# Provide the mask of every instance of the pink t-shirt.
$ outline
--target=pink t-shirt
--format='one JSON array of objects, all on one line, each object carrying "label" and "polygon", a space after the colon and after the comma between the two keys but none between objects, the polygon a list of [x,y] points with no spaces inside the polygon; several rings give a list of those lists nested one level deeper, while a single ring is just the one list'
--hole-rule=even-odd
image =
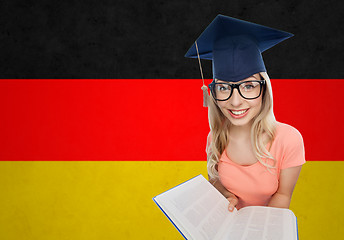
[{"label": "pink t-shirt", "polygon": [[302,137],[298,130],[289,125],[277,122],[275,137],[269,152],[277,161],[277,168],[268,170],[267,168],[258,161],[252,165],[244,166],[238,164],[230,160],[225,151],[223,153],[218,164],[218,169],[220,180],[223,186],[238,197],[239,201],[236,207],[239,209],[246,206],[266,206],[269,202],[273,194],[277,191],[279,183],[279,176],[280,170],[304,164],[305,160],[304,146]]}]

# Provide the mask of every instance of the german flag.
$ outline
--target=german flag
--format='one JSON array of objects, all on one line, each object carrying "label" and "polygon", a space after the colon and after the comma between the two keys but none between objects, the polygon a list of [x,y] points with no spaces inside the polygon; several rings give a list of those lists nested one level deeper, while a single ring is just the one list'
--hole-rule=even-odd
[{"label": "german flag", "polygon": [[[337,239],[344,235],[342,198],[344,194],[344,182],[341,176],[344,171],[343,157],[344,119],[343,107],[344,73],[343,63],[344,35],[341,27],[343,3],[315,2],[311,4],[301,2],[207,1],[79,1],[53,2],[8,0],[1,4],[1,20],[0,109],[1,113],[0,136],[0,239],[183,239],[153,202],[152,197],[200,173],[207,177],[205,146],[209,128],[206,108],[202,107],[202,85],[197,60],[183,58],[185,52],[210,21],[219,13],[287,31],[296,35],[262,54],[272,82],[275,115],[278,121],[290,124],[298,129],[304,137],[307,164],[304,165],[292,199],[291,208],[298,218],[300,239]],[[211,80],[211,64],[204,60],[203,64],[208,84]]]}]

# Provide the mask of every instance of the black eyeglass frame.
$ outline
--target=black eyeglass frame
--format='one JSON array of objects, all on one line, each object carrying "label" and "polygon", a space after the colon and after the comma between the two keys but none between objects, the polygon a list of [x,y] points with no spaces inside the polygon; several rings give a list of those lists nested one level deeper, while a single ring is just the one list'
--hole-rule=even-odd
[{"label": "black eyeglass frame", "polygon": [[[225,82],[217,83],[216,84],[215,79],[213,79],[213,81],[208,85],[210,90],[213,97],[216,101],[225,101],[229,99],[232,95],[235,88],[239,91],[238,92],[242,98],[249,100],[252,100],[260,97],[264,87],[264,91],[265,91],[266,81],[264,80],[250,80],[242,82],[238,84],[224,83]],[[240,85],[248,82],[259,82],[260,86],[260,91],[258,96],[253,98],[248,98],[243,96],[239,88]],[[215,90],[215,86],[218,84],[226,84],[230,86],[231,87],[231,91],[228,98],[224,99],[221,100],[216,98]]]}]

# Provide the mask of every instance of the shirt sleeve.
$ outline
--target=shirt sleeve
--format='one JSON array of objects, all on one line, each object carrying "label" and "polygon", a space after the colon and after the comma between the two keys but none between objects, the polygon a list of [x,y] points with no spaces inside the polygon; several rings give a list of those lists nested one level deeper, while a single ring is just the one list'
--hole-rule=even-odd
[{"label": "shirt sleeve", "polygon": [[284,152],[280,168],[283,169],[302,165],[306,162],[305,159],[305,152],[303,139],[301,133],[296,129],[290,126],[286,131],[286,134],[284,138],[285,139],[284,144]]}]

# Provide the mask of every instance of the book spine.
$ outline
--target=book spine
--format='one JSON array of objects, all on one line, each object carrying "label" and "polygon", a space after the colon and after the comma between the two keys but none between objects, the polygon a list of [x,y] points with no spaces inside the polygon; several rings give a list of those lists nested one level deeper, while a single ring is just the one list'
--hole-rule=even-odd
[{"label": "book spine", "polygon": [[153,200],[157,205],[160,209],[170,221],[173,225],[179,232],[184,238],[184,239],[188,240],[181,230],[180,230],[170,217],[168,215],[159,204],[158,201],[157,203],[154,197]]}]

